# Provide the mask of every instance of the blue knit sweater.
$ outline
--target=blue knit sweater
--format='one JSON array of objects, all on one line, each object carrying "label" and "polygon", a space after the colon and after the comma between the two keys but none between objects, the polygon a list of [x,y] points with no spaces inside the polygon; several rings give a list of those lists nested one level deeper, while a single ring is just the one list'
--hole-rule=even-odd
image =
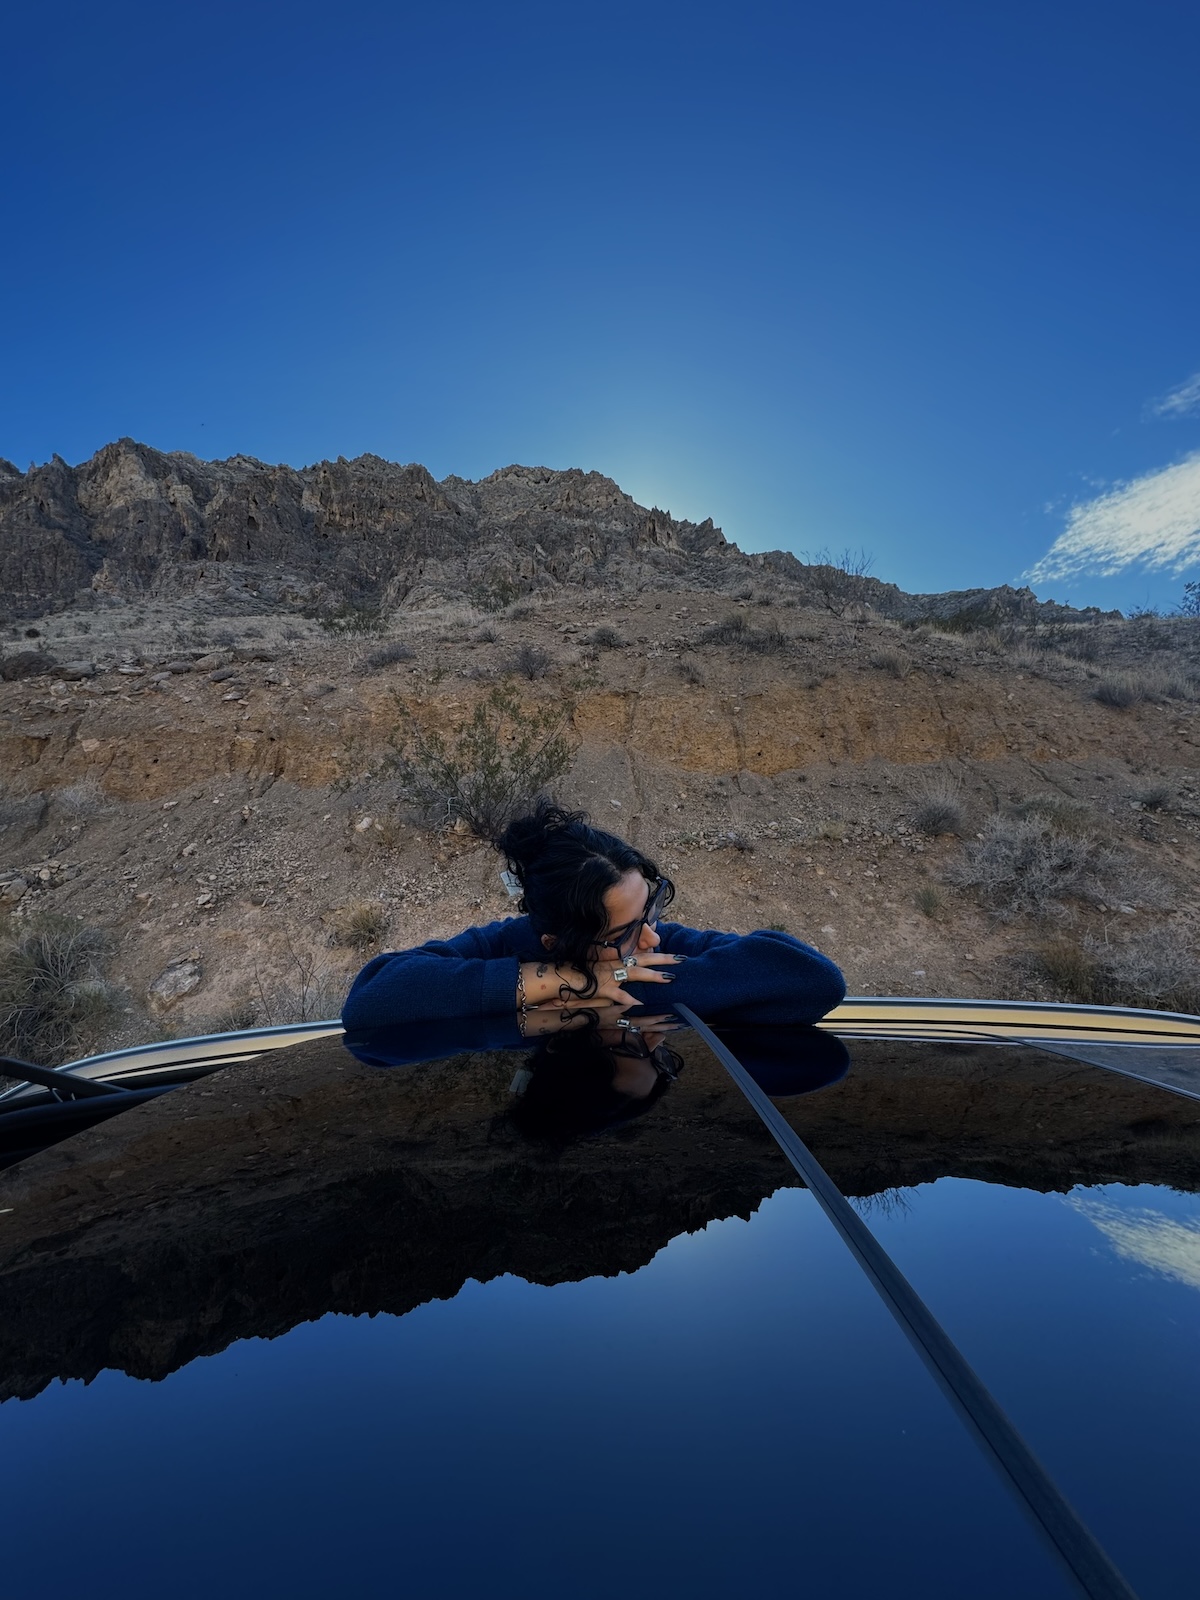
[{"label": "blue knit sweater", "polygon": [[[636,968],[625,986],[632,997],[662,1012],[681,1002],[707,1018],[736,1012],[763,1021],[811,1022],[821,1018],[845,997],[845,984],[840,970],[823,955],[784,932],[760,931],[745,935],[692,929],[678,924],[659,923],[660,950],[688,958],[671,972],[672,984],[637,983]],[[416,949],[378,955],[359,972],[341,1013],[347,1029],[515,1013],[518,963],[545,959],[546,953],[525,916],[468,929],[451,939],[430,941]]]}]

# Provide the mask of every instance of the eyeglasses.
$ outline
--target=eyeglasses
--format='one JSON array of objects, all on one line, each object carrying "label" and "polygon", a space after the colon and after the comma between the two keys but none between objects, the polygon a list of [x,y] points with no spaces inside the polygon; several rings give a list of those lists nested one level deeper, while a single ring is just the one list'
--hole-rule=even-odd
[{"label": "eyeglasses", "polygon": [[662,877],[648,887],[648,897],[645,911],[639,919],[614,931],[606,938],[598,941],[600,948],[614,948],[620,959],[625,959],[637,949],[643,925],[654,929],[665,907],[673,896],[674,886],[669,878]]}]

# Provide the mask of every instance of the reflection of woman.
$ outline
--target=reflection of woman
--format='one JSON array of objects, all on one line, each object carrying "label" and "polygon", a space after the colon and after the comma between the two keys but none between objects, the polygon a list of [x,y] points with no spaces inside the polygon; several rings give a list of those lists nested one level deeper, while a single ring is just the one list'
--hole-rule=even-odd
[{"label": "reflection of woman", "polygon": [[451,939],[376,957],[359,972],[342,1012],[348,1029],[516,1012],[525,1033],[540,1032],[538,1011],[588,1010],[601,1022],[621,1025],[630,1006],[687,1004],[703,1015],[749,1012],[770,1021],[774,1009],[791,1021],[815,1021],[840,1002],[846,990],[840,971],[825,956],[789,935],[768,930],[745,935],[698,930],[659,920],[674,895],[674,885],[636,847],[591,825],[583,813],[569,813],[543,800],[532,814],[514,822],[498,841],[525,915],[470,929]]},{"label": "reflection of woman", "polygon": [[560,1142],[614,1128],[648,1111],[677,1078],[682,1060],[665,1042],[667,1027],[654,1029],[646,1018],[645,1032],[590,1026],[579,1029],[561,1027],[540,1040],[522,1075],[527,1081],[509,1116],[514,1126],[526,1136]]}]

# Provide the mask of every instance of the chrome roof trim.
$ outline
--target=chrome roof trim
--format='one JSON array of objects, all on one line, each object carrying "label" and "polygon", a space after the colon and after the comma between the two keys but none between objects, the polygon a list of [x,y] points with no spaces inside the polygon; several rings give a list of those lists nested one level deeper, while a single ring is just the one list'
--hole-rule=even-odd
[{"label": "chrome roof trim", "polygon": [[[1071,1005],[1063,1003],[905,997],[852,996],[825,1017],[820,1025],[846,1039],[1040,1045],[1053,1049],[1055,1043],[1150,1049],[1200,1050],[1200,1017],[1134,1008]],[[141,1086],[203,1075],[228,1065],[253,1060],[273,1050],[319,1038],[339,1036],[344,1030],[340,1021],[331,1019],[162,1041],[89,1056],[63,1065],[63,1071],[124,1086]],[[19,1083],[0,1094],[0,1109],[15,1109],[18,1103],[48,1092],[34,1084]]]}]

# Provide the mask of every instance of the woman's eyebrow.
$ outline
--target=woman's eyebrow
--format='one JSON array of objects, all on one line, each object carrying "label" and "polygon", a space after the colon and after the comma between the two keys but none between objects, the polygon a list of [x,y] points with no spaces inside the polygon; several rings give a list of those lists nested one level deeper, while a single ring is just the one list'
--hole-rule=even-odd
[{"label": "woman's eyebrow", "polygon": [[605,928],[604,936],[628,931],[634,924],[643,920],[653,897],[653,889],[648,880],[646,886],[647,891],[646,898],[640,915],[615,928]]}]

